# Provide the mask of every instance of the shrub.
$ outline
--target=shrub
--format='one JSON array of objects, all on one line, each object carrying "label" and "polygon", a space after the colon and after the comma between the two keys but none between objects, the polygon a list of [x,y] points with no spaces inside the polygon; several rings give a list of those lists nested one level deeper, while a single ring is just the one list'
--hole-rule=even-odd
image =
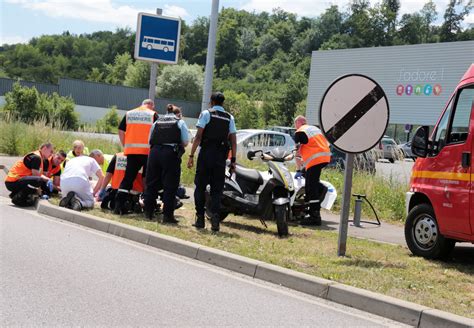
[{"label": "shrub", "polygon": [[117,143],[112,142],[101,138],[90,137],[82,135],[78,136],[73,132],[61,131],[46,124],[45,120],[40,120],[36,121],[31,124],[27,124],[16,120],[12,118],[8,118],[0,122],[0,153],[17,156],[21,156],[38,148],[41,143],[48,141],[52,142],[56,150],[62,149],[66,151],[70,149],[73,141],[79,138],[84,141],[85,145],[90,149],[99,149],[108,154],[114,154],[121,150],[121,146]]},{"label": "shrub", "polygon": [[17,81],[13,86],[13,90],[5,95],[6,104],[4,110],[12,117],[26,123],[31,123],[39,120],[58,128],[63,128],[73,130],[77,129],[78,125],[78,117],[74,110],[74,101],[69,97],[62,97],[55,93],[51,95],[45,94],[40,94],[35,87],[30,88],[21,86]]},{"label": "shrub", "polygon": [[117,133],[117,129],[120,123],[120,118],[117,111],[117,107],[116,106],[112,106],[103,118],[97,121],[96,124],[97,132],[108,133]]}]

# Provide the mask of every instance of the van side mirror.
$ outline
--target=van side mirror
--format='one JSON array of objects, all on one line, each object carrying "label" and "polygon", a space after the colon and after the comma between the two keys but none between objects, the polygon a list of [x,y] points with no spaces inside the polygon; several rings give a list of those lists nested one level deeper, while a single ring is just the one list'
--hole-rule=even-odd
[{"label": "van side mirror", "polygon": [[411,149],[413,154],[419,157],[425,158],[428,154],[428,147],[429,143],[428,139],[429,135],[429,127],[427,126],[420,126],[416,131],[414,136],[412,140]]}]

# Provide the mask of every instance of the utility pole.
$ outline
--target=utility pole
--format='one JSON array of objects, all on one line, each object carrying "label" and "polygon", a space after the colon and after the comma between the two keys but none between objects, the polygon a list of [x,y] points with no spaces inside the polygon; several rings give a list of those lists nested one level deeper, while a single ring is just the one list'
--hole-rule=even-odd
[{"label": "utility pole", "polygon": [[[153,62],[153,63],[149,64],[151,65],[150,70],[150,79],[149,90],[149,94],[148,98],[154,101],[155,101],[156,88],[157,76],[157,72],[158,64]],[[156,14],[161,16],[162,15],[162,11],[161,7],[156,9]]]},{"label": "utility pole", "polygon": [[210,21],[209,33],[208,42],[208,46],[206,59],[205,76],[202,101],[201,111],[208,109],[208,106],[212,90],[213,74],[214,65],[215,59],[215,53],[217,33],[218,12],[219,8],[219,0],[213,0]]}]

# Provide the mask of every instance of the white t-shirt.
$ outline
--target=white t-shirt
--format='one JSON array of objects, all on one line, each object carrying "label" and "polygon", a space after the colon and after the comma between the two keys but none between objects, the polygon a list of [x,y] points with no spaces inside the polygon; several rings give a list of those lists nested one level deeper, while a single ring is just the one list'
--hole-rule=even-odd
[{"label": "white t-shirt", "polygon": [[96,160],[88,156],[78,156],[80,157],[75,157],[67,161],[64,172],[61,175],[61,179],[70,178],[72,177],[81,178],[87,181],[99,170],[102,170]]}]

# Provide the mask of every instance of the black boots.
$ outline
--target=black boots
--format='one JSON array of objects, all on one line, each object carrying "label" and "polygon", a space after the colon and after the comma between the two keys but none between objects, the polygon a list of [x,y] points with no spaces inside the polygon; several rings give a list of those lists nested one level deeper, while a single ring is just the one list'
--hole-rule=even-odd
[{"label": "black boots", "polygon": [[163,214],[163,224],[175,224],[179,223],[179,221],[175,219],[174,214],[168,215],[170,214]]},{"label": "black boots", "polygon": [[211,217],[211,230],[215,232],[218,232],[220,229],[220,219],[219,214],[215,214],[214,212]]},{"label": "black boots", "polygon": [[194,226],[198,229],[204,229],[205,227],[205,222],[204,215],[196,214]]},{"label": "black boots", "polygon": [[306,226],[321,226],[322,222],[320,212],[318,211],[313,211],[315,212],[311,212],[309,216],[305,216],[305,218],[300,221],[300,224]]}]

